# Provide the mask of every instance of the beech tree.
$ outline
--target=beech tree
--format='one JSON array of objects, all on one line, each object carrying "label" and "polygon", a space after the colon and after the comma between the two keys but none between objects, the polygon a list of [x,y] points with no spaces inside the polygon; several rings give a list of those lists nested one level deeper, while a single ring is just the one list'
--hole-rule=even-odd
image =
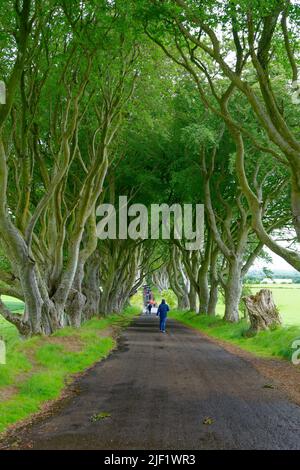
[{"label": "beech tree", "polygon": [[[123,109],[132,96],[136,75],[134,64],[137,57],[137,46],[133,37],[125,37],[122,29],[124,24],[115,8],[104,2],[96,10],[81,2],[70,14],[69,6],[64,3],[53,6],[51,2],[42,5],[38,2],[24,1],[19,11],[19,2],[15,2],[15,14],[12,20],[13,34],[7,29],[7,54],[16,46],[15,62],[7,65],[7,101],[1,108],[1,215],[1,243],[12,268],[11,276],[17,279],[20,287],[19,296],[25,303],[25,312],[22,318],[13,315],[6,309],[1,309],[5,318],[14,323],[23,334],[48,333],[68,323],[78,325],[78,308],[82,304],[81,287],[84,264],[95,248],[95,225],[93,220],[96,203],[101,193],[110,158],[109,151],[118,130]],[[10,33],[17,37],[16,44],[12,44]],[[89,34],[95,28],[97,32],[90,41]],[[85,246],[80,246],[85,231]],[[17,192],[10,191],[13,184]],[[47,28],[51,17],[51,29]]]},{"label": "beech tree", "polygon": [[[167,0],[162,2],[153,2],[147,7],[143,5],[143,16],[148,35],[163,48],[166,54],[190,73],[196,81],[201,98],[208,108],[223,118],[235,141],[237,152],[237,174],[252,213],[252,226],[263,243],[298,270],[300,266],[299,251],[287,248],[278,243],[265,227],[259,199],[255,197],[244,170],[244,139],[250,140],[257,149],[265,152],[278,163],[284,165],[289,169],[291,193],[290,202],[292,222],[299,241],[299,147],[299,126],[295,119],[295,108],[299,103],[297,96],[298,77],[297,56],[299,17],[299,5],[290,1],[275,0],[256,3],[227,1],[222,3],[212,1],[207,4],[197,0]],[[230,97],[236,92],[242,93],[263,132],[258,139],[248,127],[247,123],[243,124],[231,115],[229,107]],[[219,94],[216,84],[221,76],[227,81],[226,92]],[[202,84],[202,79],[206,80],[214,100],[208,99]],[[158,18],[160,22],[155,24],[153,20]],[[173,43],[173,48],[167,47]]]}]

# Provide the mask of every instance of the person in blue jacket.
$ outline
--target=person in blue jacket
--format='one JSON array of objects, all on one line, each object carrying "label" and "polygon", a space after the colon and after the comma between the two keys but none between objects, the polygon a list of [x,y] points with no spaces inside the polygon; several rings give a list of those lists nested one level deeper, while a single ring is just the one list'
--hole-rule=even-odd
[{"label": "person in blue jacket", "polygon": [[160,331],[164,333],[167,331],[165,329],[166,327],[167,312],[170,310],[168,305],[166,304],[165,299],[162,299],[162,301],[158,308],[157,312],[157,316],[160,316]]}]

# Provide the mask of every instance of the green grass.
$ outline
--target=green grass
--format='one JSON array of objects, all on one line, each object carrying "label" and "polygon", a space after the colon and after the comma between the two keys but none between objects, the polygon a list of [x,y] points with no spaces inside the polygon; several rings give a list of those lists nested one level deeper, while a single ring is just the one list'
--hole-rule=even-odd
[{"label": "green grass", "polygon": [[27,417],[31,414],[38,411],[44,402],[58,398],[66,384],[72,380],[72,374],[81,372],[99,360],[106,357],[115,345],[113,337],[100,337],[101,331],[110,326],[124,327],[129,324],[133,316],[140,312],[140,308],[131,307],[124,310],[123,315],[112,315],[105,318],[94,318],[88,321],[79,329],[68,327],[58,331],[50,337],[35,337],[25,340],[21,340],[15,327],[0,318],[0,334],[5,340],[7,348],[7,365],[0,365],[0,393],[6,391],[11,387],[15,387],[15,393],[9,398],[0,403],[0,432],[6,430],[8,426]]},{"label": "green grass", "polygon": [[22,301],[12,297],[4,295],[2,295],[1,298],[2,300],[9,309],[14,312],[21,313],[23,312],[24,308],[24,304]]},{"label": "green grass", "polygon": [[277,328],[271,331],[267,331],[259,332],[256,336],[247,338],[242,335],[249,328],[249,324],[243,320],[236,324],[226,323],[220,316],[210,317],[202,315],[197,315],[192,312],[170,311],[170,317],[175,319],[184,324],[199,330],[215,338],[227,341],[255,354],[260,356],[290,359],[293,351],[291,348],[292,343],[295,339],[300,338],[300,326],[285,326]]},{"label": "green grass", "polygon": [[5,320],[0,316],[0,336],[4,339],[6,346],[6,365],[0,365],[0,388],[12,384],[15,376],[24,373],[31,371],[32,365],[22,350],[20,346],[23,342],[19,338],[19,336],[16,328]]}]

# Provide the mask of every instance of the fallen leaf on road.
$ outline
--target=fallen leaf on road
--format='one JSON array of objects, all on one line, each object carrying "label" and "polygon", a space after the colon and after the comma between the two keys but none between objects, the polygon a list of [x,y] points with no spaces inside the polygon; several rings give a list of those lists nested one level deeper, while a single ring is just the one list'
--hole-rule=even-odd
[{"label": "fallen leaf on road", "polygon": [[214,422],[213,418],[209,417],[205,417],[203,421],[203,424],[208,425],[214,424],[212,423]]},{"label": "fallen leaf on road", "polygon": [[262,386],[264,387],[262,388],[274,389],[275,388],[274,385],[270,384],[266,384]]},{"label": "fallen leaf on road", "polygon": [[90,419],[92,422],[96,422],[107,418],[111,417],[111,414],[106,412],[102,412],[97,414],[92,415]]}]

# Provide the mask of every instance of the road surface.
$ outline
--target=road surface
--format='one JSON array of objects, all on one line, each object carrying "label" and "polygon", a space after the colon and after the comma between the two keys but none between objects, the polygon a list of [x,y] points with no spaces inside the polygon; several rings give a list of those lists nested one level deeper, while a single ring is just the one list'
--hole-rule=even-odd
[{"label": "road surface", "polygon": [[[67,401],[54,415],[29,427],[21,435],[21,448],[48,449],[215,449],[300,449],[300,407],[290,401],[276,389],[263,387],[269,381],[258,373],[249,363],[207,340],[194,331],[172,320],[168,320],[168,333],[159,333],[157,317],[143,315],[122,333],[118,349],[106,360],[98,364],[76,382],[81,393]],[[100,413],[111,414],[106,418],[93,421],[91,417]]]}]

